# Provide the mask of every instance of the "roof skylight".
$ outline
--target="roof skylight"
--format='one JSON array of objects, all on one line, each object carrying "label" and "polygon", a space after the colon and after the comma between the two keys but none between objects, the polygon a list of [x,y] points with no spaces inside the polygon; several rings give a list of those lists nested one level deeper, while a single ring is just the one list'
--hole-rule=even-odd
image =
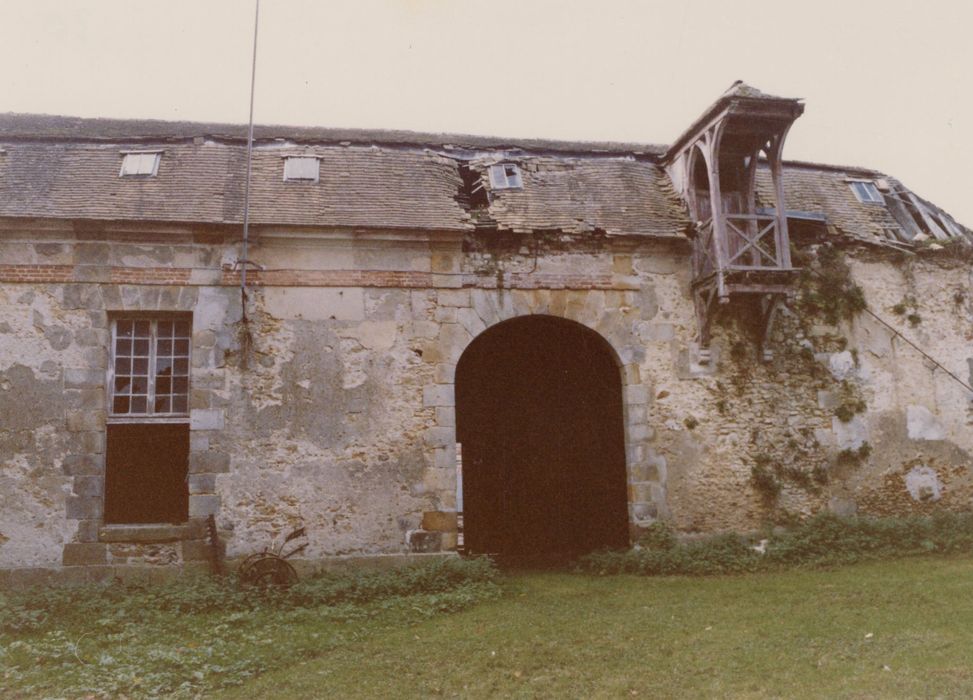
[{"label": "roof skylight", "polygon": [[494,189],[522,189],[523,186],[520,169],[516,164],[508,163],[502,163],[490,166],[489,173],[491,187]]},{"label": "roof skylight", "polygon": [[131,151],[124,153],[119,177],[132,176],[156,176],[161,159],[162,151]]},{"label": "roof skylight", "polygon": [[884,198],[873,181],[851,181],[849,184],[859,201],[865,203],[873,203],[884,204]]},{"label": "roof skylight", "polygon": [[304,181],[317,182],[319,179],[319,158],[315,156],[289,156],[284,158],[284,170],[283,179],[286,181]]}]

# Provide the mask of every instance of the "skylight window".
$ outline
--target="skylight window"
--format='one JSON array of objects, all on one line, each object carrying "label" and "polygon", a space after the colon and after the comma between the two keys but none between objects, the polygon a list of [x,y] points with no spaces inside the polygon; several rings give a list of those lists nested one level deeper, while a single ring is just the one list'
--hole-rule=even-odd
[{"label": "skylight window", "polygon": [[864,203],[873,203],[884,204],[884,199],[874,182],[870,181],[851,181],[850,185],[858,200]]},{"label": "skylight window", "polygon": [[520,189],[523,187],[520,169],[516,164],[508,163],[502,163],[490,166],[489,174],[491,187],[494,189]]},{"label": "skylight window", "polygon": [[319,158],[312,156],[292,156],[284,158],[284,173],[283,177],[285,181],[300,181],[317,182],[319,179]]},{"label": "skylight window", "polygon": [[133,176],[154,176],[157,174],[162,152],[160,151],[134,151],[130,152],[123,152],[123,158],[119,177]]}]

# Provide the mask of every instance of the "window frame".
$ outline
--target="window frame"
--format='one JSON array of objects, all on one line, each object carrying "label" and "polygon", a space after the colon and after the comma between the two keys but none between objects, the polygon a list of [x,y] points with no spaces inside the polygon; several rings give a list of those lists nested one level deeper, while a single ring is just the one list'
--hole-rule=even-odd
[{"label": "window frame", "polygon": [[[121,151],[122,161],[119,173],[119,177],[128,178],[142,178],[153,177],[157,175],[161,161],[163,150],[131,150],[129,151]],[[132,172],[126,172],[126,162],[133,157],[138,157],[141,163],[143,158],[147,156],[153,156],[152,166],[149,172],[144,172],[138,171]]]},{"label": "window frame", "polygon": [[[509,162],[503,162],[494,164],[489,167],[489,177],[492,189],[496,190],[509,189],[523,189],[523,182],[521,170],[518,164]],[[507,172],[508,168],[513,169],[512,173]]]},{"label": "window frame", "polygon": [[[188,423],[190,419],[192,383],[192,314],[172,313],[155,314],[149,313],[120,313],[109,316],[110,342],[106,389],[106,419],[109,424],[130,423]],[[150,323],[147,385],[146,394],[146,413],[115,413],[114,408],[116,368],[119,358],[117,354],[118,326],[119,321],[146,322]],[[157,359],[158,355],[158,326],[160,322],[185,323],[190,327],[186,337],[188,341],[186,385],[186,410],[182,412],[155,412],[156,389],[158,377]],[[130,355],[120,359],[133,359]],[[172,354],[173,359],[182,357]]]},{"label": "window frame", "polygon": [[868,180],[849,180],[849,186],[859,202],[866,204],[878,204],[885,205],[884,197],[874,181]]},{"label": "window frame", "polygon": [[[283,180],[286,182],[295,182],[316,183],[320,181],[320,163],[321,157],[313,154],[295,154],[283,156]],[[315,165],[313,177],[302,177],[288,176],[288,165],[293,161],[313,161]]]}]

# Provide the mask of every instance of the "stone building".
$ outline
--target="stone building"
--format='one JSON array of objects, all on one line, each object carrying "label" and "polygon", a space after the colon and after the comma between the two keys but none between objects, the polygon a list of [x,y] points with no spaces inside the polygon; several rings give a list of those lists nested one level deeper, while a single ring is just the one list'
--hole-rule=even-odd
[{"label": "stone building", "polygon": [[661,518],[683,533],[743,531],[828,509],[844,513],[899,514],[971,506],[973,285],[971,231],[888,175],[862,168],[782,161],[783,139],[804,105],[737,83],[669,146],[517,140],[392,132],[258,126],[255,131],[247,255],[241,237],[247,164],[246,128],[232,125],[0,115],[0,567],[7,576],[103,577],[134,567],[189,565],[209,556],[204,524],[212,514],[230,559],[259,550],[298,525],[307,527],[306,563],[456,550],[505,554],[573,552],[629,544],[642,527]]}]

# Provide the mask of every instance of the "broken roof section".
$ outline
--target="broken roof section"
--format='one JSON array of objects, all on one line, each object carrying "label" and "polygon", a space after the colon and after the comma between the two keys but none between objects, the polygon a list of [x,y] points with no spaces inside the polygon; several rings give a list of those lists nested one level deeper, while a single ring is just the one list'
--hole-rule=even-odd
[{"label": "broken roof section", "polygon": [[[686,209],[662,167],[668,149],[653,145],[551,141],[389,131],[257,126],[251,216],[255,224],[324,227],[469,231],[475,222],[506,231],[562,230],[566,232],[672,238],[686,233],[691,225]],[[0,113],[0,217],[169,222],[237,225],[242,221],[246,125],[82,118]],[[787,210],[800,210],[826,222],[835,234],[873,243],[907,243],[918,236],[973,238],[971,231],[894,180],[874,171],[787,162],[784,172]],[[147,148],[163,151],[156,176],[119,178],[122,151]],[[283,157],[289,155],[311,155],[321,160],[318,182],[284,182]],[[736,103],[799,103],[770,96],[737,82],[702,117]],[[492,190],[486,172],[491,164],[509,162],[521,167],[522,187]],[[857,200],[847,181],[855,178],[887,181],[882,205]],[[773,205],[773,194],[762,174],[758,183],[761,205]]]},{"label": "broken roof section", "polygon": [[491,190],[486,214],[498,229],[519,232],[556,229],[569,233],[603,233],[607,235],[627,235],[657,237],[677,237],[687,232],[690,222],[686,209],[660,165],[628,158],[573,158],[542,156],[525,156],[499,161],[495,158],[481,158],[471,162],[471,168],[481,176],[481,183],[489,189],[488,167],[500,161],[519,165],[523,184],[521,188]]},{"label": "broken roof section", "polygon": [[[858,168],[848,168],[787,161],[784,172],[784,196],[789,216],[797,218],[819,218],[833,235],[869,243],[901,245],[925,238],[947,239],[963,237],[973,241],[973,231],[958,223],[945,211],[918,197],[897,180],[880,172]],[[775,198],[769,170],[761,168],[757,176],[757,196],[759,206],[773,207]],[[855,194],[851,184],[858,182],[872,183],[879,194],[881,202],[863,202]]]}]

